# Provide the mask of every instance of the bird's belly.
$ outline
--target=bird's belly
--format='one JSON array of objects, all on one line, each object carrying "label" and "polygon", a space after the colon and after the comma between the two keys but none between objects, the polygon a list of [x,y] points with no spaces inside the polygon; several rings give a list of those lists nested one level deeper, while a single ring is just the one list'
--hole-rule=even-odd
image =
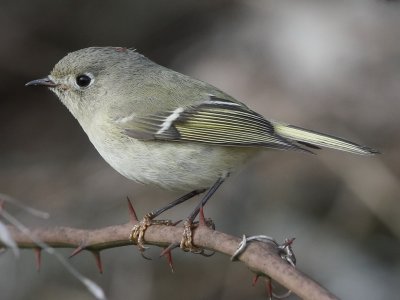
[{"label": "bird's belly", "polygon": [[260,150],[253,148],[215,146],[206,144],[194,143],[151,141],[142,142],[131,138],[129,142],[117,143],[110,141],[108,143],[92,141],[99,152],[108,163],[121,174],[130,179],[147,184],[154,184],[168,189],[188,191],[201,188],[208,188],[220,177],[230,173]]}]

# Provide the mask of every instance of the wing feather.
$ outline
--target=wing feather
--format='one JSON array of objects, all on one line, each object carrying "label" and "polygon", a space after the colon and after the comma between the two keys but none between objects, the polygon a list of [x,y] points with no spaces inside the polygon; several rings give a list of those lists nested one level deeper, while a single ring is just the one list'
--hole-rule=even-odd
[{"label": "wing feather", "polygon": [[143,140],[163,140],[187,142],[195,142],[222,145],[225,146],[262,146],[281,149],[291,149],[304,150],[303,148],[275,133],[274,125],[260,115],[240,104],[229,100],[212,97],[210,100],[197,105],[184,108],[178,108],[173,111],[159,113],[142,117],[129,118],[123,125],[126,134],[132,137]]}]

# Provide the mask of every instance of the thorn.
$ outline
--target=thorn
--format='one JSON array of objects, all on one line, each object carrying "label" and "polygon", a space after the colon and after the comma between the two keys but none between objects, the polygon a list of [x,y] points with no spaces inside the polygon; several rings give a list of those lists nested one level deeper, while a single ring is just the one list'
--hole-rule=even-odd
[{"label": "thorn", "polygon": [[86,245],[82,244],[80,245],[76,248],[73,251],[68,258],[71,258],[75,256],[80,253],[80,252],[84,250],[85,246]]},{"label": "thorn", "polygon": [[94,250],[90,250],[90,251],[94,256],[96,264],[97,267],[100,274],[103,274],[103,269],[100,253],[100,251]]},{"label": "thorn", "polygon": [[170,249],[167,251],[166,252],[167,247],[162,253],[164,253],[163,255],[165,256],[170,267],[172,273],[174,273],[175,272],[173,264],[172,253],[172,249]]},{"label": "thorn", "polygon": [[270,277],[267,277],[265,278],[266,290],[268,297],[268,299],[272,300],[273,298],[273,290],[272,281]]},{"label": "thorn", "polygon": [[134,208],[130,199],[128,198],[130,197],[127,197],[129,213],[130,217],[131,223],[138,223],[138,218]]},{"label": "thorn", "polygon": [[35,256],[36,266],[36,271],[39,272],[40,272],[41,266],[41,254],[42,249],[38,247],[34,248],[33,248]]},{"label": "thorn", "polygon": [[253,278],[252,283],[253,288],[256,284],[260,276],[261,275],[256,274]]},{"label": "thorn", "polygon": [[291,290],[287,290],[284,294],[278,295],[274,293],[274,288],[272,280],[269,276],[256,274],[253,279],[252,286],[254,287],[260,276],[263,276],[265,279],[265,289],[269,300],[278,299],[284,299],[288,298],[291,294],[292,292]]},{"label": "thorn", "polygon": [[160,257],[166,255],[167,252],[171,252],[174,249],[179,247],[180,245],[180,243],[173,243],[171,244],[167,247],[160,253]]},{"label": "thorn", "polygon": [[296,238],[289,238],[291,239],[287,239],[284,244],[287,246],[291,246],[294,242]]},{"label": "thorn", "polygon": [[207,222],[206,221],[204,216],[204,212],[203,205],[200,206],[199,215],[199,225],[201,226],[205,226]]}]

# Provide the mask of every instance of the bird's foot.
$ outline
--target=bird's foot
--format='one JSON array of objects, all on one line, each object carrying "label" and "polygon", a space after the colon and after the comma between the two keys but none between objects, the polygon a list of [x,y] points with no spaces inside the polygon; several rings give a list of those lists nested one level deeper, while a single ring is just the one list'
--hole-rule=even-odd
[{"label": "bird's foot", "polygon": [[150,214],[146,214],[142,220],[133,226],[129,239],[136,244],[141,252],[144,252],[148,247],[145,246],[145,242],[144,238],[145,232],[147,228],[153,225],[165,225],[170,226],[175,225],[169,220],[156,220],[152,219],[154,218],[153,214],[149,213]]},{"label": "bird's foot", "polygon": [[204,216],[203,207],[200,207],[200,215],[199,222],[194,222],[189,218],[184,221],[183,225],[184,229],[182,239],[180,243],[180,247],[183,251],[206,256],[210,256],[214,254],[214,252],[206,253],[205,250],[197,247],[193,243],[193,229],[194,229],[200,226],[206,226],[214,230],[215,226],[214,222],[210,219],[206,219]]},{"label": "bird's foot", "polygon": [[197,247],[194,246],[193,241],[193,229],[198,226],[192,222],[188,219],[186,219],[183,224],[184,228],[182,239],[180,243],[180,247],[183,251],[196,253],[200,251],[201,251],[201,249]]}]

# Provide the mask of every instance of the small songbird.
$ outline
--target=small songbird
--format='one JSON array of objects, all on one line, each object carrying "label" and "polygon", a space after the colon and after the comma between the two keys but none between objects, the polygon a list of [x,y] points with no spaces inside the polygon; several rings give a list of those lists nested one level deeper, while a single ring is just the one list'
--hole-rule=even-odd
[{"label": "small songbird", "polygon": [[[134,50],[115,47],[90,47],[70,53],[59,61],[47,77],[27,82],[27,86],[45,86],[55,93],[78,121],[101,156],[115,169],[125,177],[146,184],[154,184],[167,189],[179,190],[190,192],[160,210],[150,213],[140,228],[135,227],[133,234],[139,244],[143,242],[144,231],[154,217],[167,209],[209,189],[199,205],[204,205],[228,175],[258,153],[268,148],[306,152],[324,147],[365,155],[378,153],[378,151],[337,137],[266,119],[237,100],[211,85],[161,66],[148,59]],[[189,226],[196,216],[200,206],[189,217]],[[190,243],[182,243],[190,248]]]}]

